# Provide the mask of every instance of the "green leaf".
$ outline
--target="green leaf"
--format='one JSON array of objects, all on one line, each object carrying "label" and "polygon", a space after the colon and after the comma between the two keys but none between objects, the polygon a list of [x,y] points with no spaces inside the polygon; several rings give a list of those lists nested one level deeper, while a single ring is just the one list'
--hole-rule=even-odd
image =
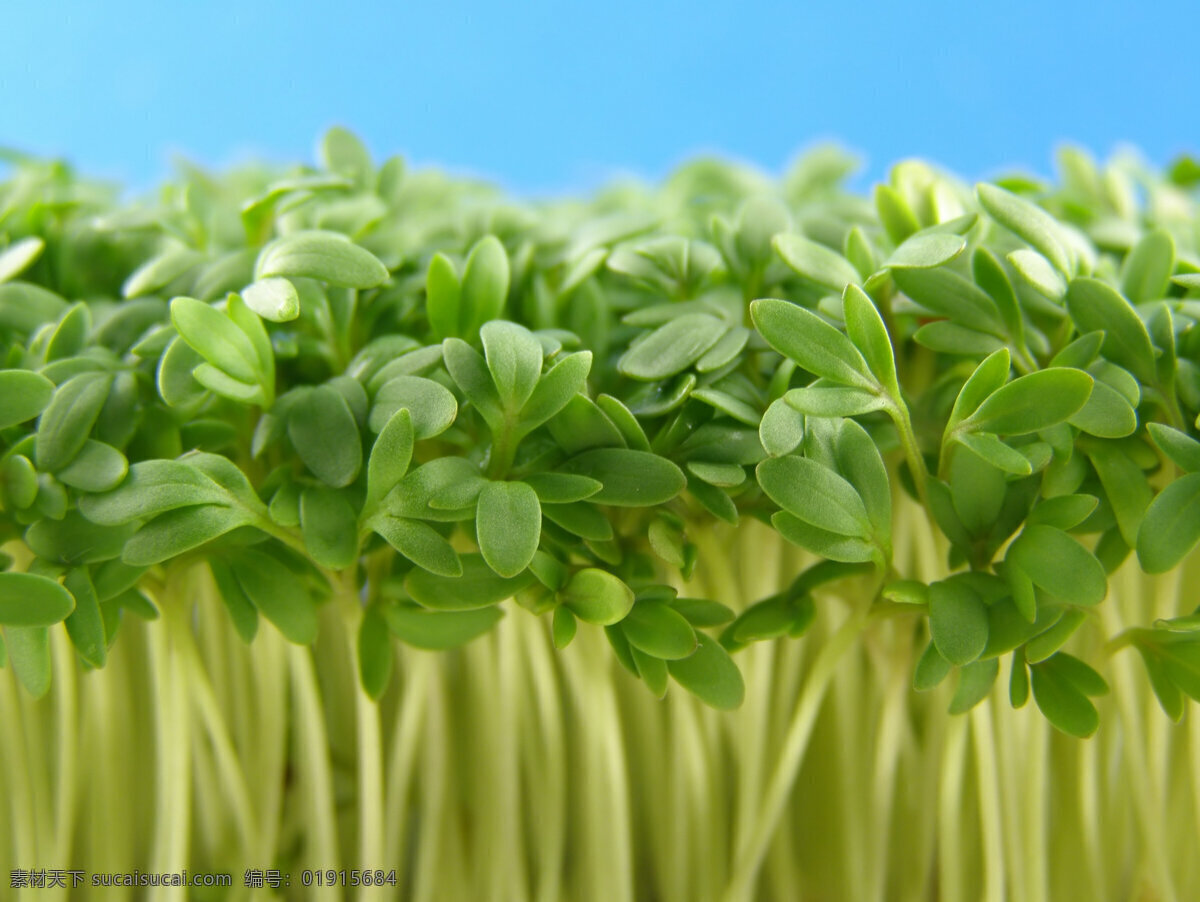
[{"label": "green leaf", "polygon": [[137,566],[150,566],[179,556],[203,545],[239,527],[249,524],[252,518],[246,511],[223,505],[200,505],[171,510],[146,523],[126,544],[121,557],[126,563]]},{"label": "green leaf", "polygon": [[973,661],[962,668],[960,680],[947,712],[953,715],[963,714],[981,702],[988,696],[999,672],[999,663],[997,659],[992,659]]},{"label": "green leaf", "polygon": [[1104,568],[1096,558],[1073,538],[1061,530],[1050,526],[1034,524],[1026,527],[1009,549],[1005,558],[1027,574],[1034,583],[1055,598],[1069,603],[1088,606],[1095,605],[1102,601],[1107,593],[1107,581]]},{"label": "green leaf", "polygon": [[1026,521],[1028,525],[1045,525],[1068,531],[1083,522],[1096,508],[1098,500],[1095,496],[1086,494],[1065,494],[1040,501],[1032,510]]},{"label": "green leaf", "polygon": [[783,400],[796,411],[807,416],[830,418],[855,416],[883,409],[887,404],[886,399],[877,392],[842,386],[811,386],[789,390],[784,396]]},{"label": "green leaf", "polygon": [[729,651],[735,651],[753,642],[773,639],[788,635],[794,636],[805,631],[815,617],[815,605],[811,596],[789,597],[790,593],[781,593],[754,604],[742,612],[722,636],[722,643]]},{"label": "green leaf", "polygon": [[70,464],[58,471],[57,478],[64,484],[81,491],[96,493],[108,491],[119,485],[128,473],[128,461],[122,453],[110,445],[88,438]]},{"label": "green leaf", "polygon": [[362,462],[362,445],[356,421],[343,395],[330,385],[323,385],[303,392],[293,402],[288,411],[288,437],[300,458],[311,472],[327,485],[335,487],[347,486],[357,478]]},{"label": "green leaf", "polygon": [[749,426],[757,427],[761,419],[761,412],[754,406],[729,393],[715,389],[700,388],[690,392],[690,398],[707,404],[719,412],[737,421]]},{"label": "green leaf", "polygon": [[1200,442],[1181,431],[1160,423],[1148,423],[1147,429],[1158,448],[1172,461],[1183,470],[1188,473],[1200,472]]},{"label": "green leaf", "polygon": [[444,611],[462,611],[488,607],[511,597],[534,582],[535,578],[528,570],[513,578],[505,578],[496,574],[478,553],[459,555],[463,574],[455,578],[438,575],[419,569],[411,571],[405,579],[405,588],[411,598],[426,608]]},{"label": "green leaf", "polygon": [[1080,410],[1067,420],[1070,424],[1084,432],[1103,438],[1119,438],[1135,433],[1138,423],[1137,414],[1134,408],[1124,396],[1103,381],[1096,380],[1088,400]]},{"label": "green leaf", "polygon": [[772,514],[771,521],[775,528],[788,540],[824,558],[834,561],[856,563],[875,560],[879,552],[874,544],[864,539],[845,535],[818,528],[785,511]]},{"label": "green leaf", "polygon": [[651,451],[651,446],[645,432],[633,413],[618,399],[610,395],[600,394],[595,401],[596,405],[608,418],[619,431],[627,446],[634,450]]},{"label": "green leaf", "polygon": [[240,295],[248,307],[260,317],[275,322],[286,322],[296,319],[300,313],[300,297],[290,279],[279,277],[261,279],[247,286]]},{"label": "green leaf", "polygon": [[851,263],[834,250],[800,235],[785,233],[776,235],[772,240],[772,245],[782,259],[793,271],[816,284],[840,293],[844,290],[847,284],[858,283],[860,276]]},{"label": "green leaf", "polygon": [[1035,664],[1048,658],[1059,650],[1085,621],[1087,616],[1082,610],[1072,609],[1067,611],[1050,627],[1027,642],[1025,648],[1025,658],[1031,664]]},{"label": "green leaf", "polygon": [[803,442],[805,421],[802,413],[781,398],[773,402],[766,410],[759,426],[759,439],[765,450],[773,457],[785,456],[795,450]]},{"label": "green leaf", "polygon": [[883,267],[895,269],[930,268],[941,266],[957,257],[966,248],[966,240],[958,235],[933,232],[924,232],[908,236],[884,262]]},{"label": "green leaf", "polygon": [[486,362],[502,406],[510,412],[516,412],[528,401],[541,375],[543,355],[542,345],[528,329],[515,323],[499,320],[495,320],[484,324],[480,333],[484,349]]},{"label": "green leaf", "polygon": [[71,594],[75,601],[74,609],[65,620],[65,627],[80,657],[93,667],[100,668],[105,665],[107,658],[107,637],[99,601],[86,567],[76,567],[68,571],[64,579],[64,586]]},{"label": "green leaf", "polygon": [[0,481],[3,485],[6,506],[22,510],[29,508],[34,504],[38,491],[38,475],[30,460],[22,454],[15,454],[4,458],[0,465]]},{"label": "green leaf", "polygon": [[1115,515],[1124,542],[1131,547],[1137,547],[1140,528],[1152,500],[1152,490],[1139,465],[1121,447],[1111,443],[1090,443],[1084,449],[1095,470]]},{"label": "green leaf", "polygon": [[372,447],[368,463],[367,488],[364,510],[371,510],[397,485],[407,472],[411,461],[415,436],[410,411],[406,408],[401,408],[388,419]]},{"label": "green leaf", "polygon": [[313,644],[318,634],[318,613],[317,606],[299,577],[273,556],[253,549],[242,549],[230,568],[246,596],[263,615],[291,642],[302,645]]},{"label": "green leaf", "polygon": [[868,364],[876,379],[896,398],[900,395],[891,340],[883,320],[873,301],[856,284],[847,287],[843,297],[843,304],[847,333]]},{"label": "green leaf", "polygon": [[168,406],[184,406],[203,393],[202,386],[195,380],[193,373],[203,362],[203,358],[180,337],[174,337],[163,352],[159,362],[156,384],[161,397]]},{"label": "green leaf", "polygon": [[561,606],[554,610],[552,621],[552,639],[556,649],[562,650],[572,642],[577,630],[577,619],[568,608]]},{"label": "green leaf", "polygon": [[335,571],[352,567],[358,554],[357,528],[357,513],[344,492],[320,487],[309,487],[302,491],[300,509],[301,529],[305,545],[314,561]]},{"label": "green leaf", "polygon": [[787,301],[775,299],[759,299],[751,304],[751,313],[756,327],[772,347],[810,372],[838,383],[870,391],[878,388],[867,363],[848,337],[810,311]]},{"label": "green leaf", "polygon": [[1135,304],[1140,304],[1165,297],[1175,266],[1175,245],[1171,233],[1158,229],[1146,233],[1127,255],[1123,263],[1121,273],[1121,292]]},{"label": "green leaf", "polygon": [[373,170],[370,155],[360,139],[347,129],[335,126],[325,131],[318,148],[318,155],[321,163],[324,168],[349,177],[360,183],[364,182],[371,174]]},{"label": "green leaf", "polygon": [[7,282],[19,275],[34,263],[44,250],[45,242],[40,236],[29,236],[15,242],[0,252],[0,283]]},{"label": "green leaf", "polygon": [[942,683],[949,674],[953,665],[940,654],[934,642],[930,641],[918,661],[914,672],[913,683],[914,690],[918,692],[924,692],[932,690]]},{"label": "green leaf", "polygon": [[399,604],[386,606],[383,613],[389,628],[401,641],[415,647],[430,650],[445,650],[460,647],[491,630],[503,616],[503,611],[494,605],[476,610],[456,611],[431,611],[414,604]]},{"label": "green leaf", "polygon": [[969,449],[958,449],[953,455],[947,469],[953,507],[960,521],[971,536],[985,536],[993,527],[1000,515],[1006,496],[1006,480],[1003,472]]},{"label": "green leaf", "polygon": [[693,654],[680,660],[668,661],[667,665],[672,678],[706,704],[719,710],[733,710],[741,705],[745,694],[745,686],[741,673],[726,650],[718,643],[706,635],[697,633],[698,647]]},{"label": "green leaf", "polygon": [[1073,267],[1070,253],[1060,238],[1060,228],[1056,220],[1048,213],[1029,201],[995,185],[979,184],[976,189],[979,200],[985,211],[997,222],[1020,237],[1050,261],[1066,277],[1072,276]]},{"label": "green leaf", "polygon": [[1017,476],[1026,476],[1032,474],[1032,468],[1028,459],[1018,451],[1012,448],[990,433],[976,433],[964,432],[957,435],[957,441],[969,449],[980,458],[1002,472]]},{"label": "green leaf", "polygon": [[6,429],[32,419],[42,412],[50,404],[55,392],[55,384],[40,374],[25,370],[13,370],[0,370],[0,429]]},{"label": "green leaf", "polygon": [[478,467],[470,461],[461,457],[450,456],[436,458],[411,470],[384,499],[380,506],[381,511],[394,516],[433,520],[460,520],[464,517],[455,511],[444,512],[430,506],[430,502],[444,492],[459,484],[473,482],[481,479]]},{"label": "green leaf", "polygon": [[357,644],[359,676],[362,685],[368,696],[377,700],[382,696],[390,681],[394,662],[394,656],[388,624],[378,606],[372,605],[364,613],[359,629]]},{"label": "green leaf", "polygon": [[1031,667],[1031,681],[1034,698],[1039,708],[1050,723],[1062,732],[1084,739],[1093,734],[1099,726],[1098,712],[1085,693],[1073,682],[1074,670],[1060,662],[1061,654]]},{"label": "green leaf", "polygon": [[982,332],[999,336],[1005,333],[997,306],[990,296],[972,281],[949,269],[935,268],[931,269],[898,269],[892,271],[892,278],[901,291],[920,306],[959,325]]},{"label": "green leaf", "polygon": [[336,286],[360,289],[372,288],[388,281],[390,277],[388,270],[373,254],[355,244],[343,234],[329,231],[310,230],[293,232],[266,245],[259,254],[255,266],[255,279],[260,280],[272,277],[311,278]]},{"label": "green leaf", "polygon": [[584,568],[574,573],[560,593],[561,600],[578,618],[596,625],[614,624],[624,619],[634,605],[634,593],[620,578],[606,571],[595,568]]},{"label": "green leaf", "polygon": [[936,352],[950,355],[971,357],[988,355],[1004,347],[1003,341],[995,336],[948,321],[939,320],[921,326],[913,336],[913,340],[919,345]]},{"label": "green leaf", "polygon": [[75,609],[75,602],[71,594],[60,584],[44,576],[26,573],[2,572],[0,576],[0,625],[7,627],[26,627],[49,626],[64,620]]},{"label": "green leaf", "polygon": [[1080,277],[1071,281],[1066,294],[1066,304],[1072,319],[1081,333],[1099,330],[1105,333],[1102,352],[1105,357],[1128,370],[1145,385],[1156,383],[1155,355],[1145,323],[1126,299],[1111,286],[1094,278]]},{"label": "green leaf", "polygon": [[414,439],[421,440],[441,435],[455,420],[458,412],[458,404],[453,394],[444,386],[434,380],[412,375],[400,375],[386,381],[376,394],[367,424],[373,431],[380,432],[398,411],[407,409],[411,417]]},{"label": "green leaf", "polygon": [[764,460],[757,466],[758,481],[768,496],[786,511],[813,526],[839,535],[866,538],[870,531],[870,522],[862,499],[852,485],[833,471],[810,459],[791,456]]},{"label": "green leaf", "polygon": [[952,578],[932,584],[930,588],[930,630],[933,641],[942,657],[954,665],[963,666],[979,658],[987,644],[988,634],[988,622],[987,607],[980,595],[962,580]]},{"label": "green leaf", "polygon": [[891,540],[892,492],[887,470],[877,446],[863,427],[853,420],[844,420],[839,430],[836,447],[837,467],[858,494],[864,505],[874,533],[886,542]]},{"label": "green leaf", "polygon": [[1018,653],[1014,653],[1011,668],[1009,690],[1010,703],[1014,709],[1020,709],[1027,703],[1030,690],[1029,673],[1025,663],[1020,657]]},{"label": "green leaf", "polygon": [[491,428],[496,429],[503,423],[503,407],[494,382],[483,357],[465,342],[455,338],[447,338],[443,343],[443,356],[448,372],[469,401],[478,411]]},{"label": "green leaf", "polygon": [[591,541],[605,542],[613,538],[612,524],[601,511],[589,504],[579,503],[547,504],[542,509],[543,516],[569,532]]},{"label": "green leaf", "polygon": [[725,487],[736,487],[746,481],[746,471],[738,464],[710,463],[702,461],[690,461],[685,465],[688,471],[710,485]]},{"label": "green leaf", "polygon": [[455,579],[463,574],[463,568],[458,555],[448,541],[433,528],[420,521],[385,515],[381,515],[370,520],[371,528],[381,536],[396,550],[419,567],[433,574]]},{"label": "green leaf", "polygon": [[523,481],[534,490],[540,503],[563,504],[584,500],[593,496],[602,489],[602,483],[588,477],[559,473],[536,473],[525,477]]},{"label": "green leaf", "polygon": [[253,641],[257,633],[258,623],[258,611],[247,595],[235,576],[231,567],[223,561],[209,558],[209,566],[220,595],[236,631],[243,642],[248,644]]},{"label": "green leaf", "polygon": [[49,690],[51,682],[51,660],[48,628],[43,626],[27,627],[12,627],[4,628],[4,641],[9,661],[18,680],[34,699],[43,697]]},{"label": "green leaf", "polygon": [[735,614],[730,608],[721,603],[705,599],[689,598],[677,598],[670,604],[694,627],[704,628],[719,626],[735,620]]},{"label": "green leaf", "polygon": [[588,350],[567,355],[559,359],[540,379],[529,398],[520,411],[520,419],[517,434],[522,437],[553,418],[585,390],[587,377],[592,363],[592,354]]},{"label": "green leaf", "polygon": [[743,351],[748,342],[752,331],[742,326],[735,326],[726,331],[711,348],[704,353],[694,365],[699,374],[713,372],[722,368],[733,362]]},{"label": "green leaf", "polygon": [[1189,473],[1171,482],[1150,504],[1137,532],[1136,546],[1139,562],[1146,573],[1164,573],[1176,567],[1191,551],[1200,539],[1200,473]]},{"label": "green leaf", "polygon": [[54,321],[68,309],[68,303],[59,295],[40,286],[25,282],[0,283],[0,325],[26,335],[35,331],[46,322]]},{"label": "green leaf", "polygon": [[1065,279],[1043,255],[1026,248],[1022,248],[1008,254],[1007,259],[1017,273],[1031,286],[1042,295],[1055,301],[1061,301],[1067,289],[1067,283]]},{"label": "green leaf", "polygon": [[249,404],[263,402],[263,394],[260,386],[235,379],[223,371],[210,364],[205,363],[196,367],[192,374],[196,381],[206,389],[235,401]]},{"label": "green leaf", "polygon": [[189,463],[182,461],[150,460],[136,463],[130,467],[127,478],[117,489],[98,496],[83,496],[79,502],[81,512],[90,520],[99,524],[111,526],[151,517],[180,507],[208,504],[229,504],[231,500],[227,491]]},{"label": "green leaf", "polygon": [[68,465],[83,448],[106,400],[114,378],[106,373],[88,372],[75,376],[59,386],[42,414],[38,425],[35,461],[39,471],[54,472]]},{"label": "green leaf", "polygon": [[593,503],[617,506],[655,506],[669,501],[682,491],[686,483],[685,475],[674,463],[652,453],[618,448],[596,448],[571,458],[559,467],[561,472],[589,477],[602,483],[603,488],[589,499]]},{"label": "green leaf", "polygon": [[621,623],[621,627],[630,644],[650,656],[664,660],[676,660],[685,658],[696,651],[698,642],[696,632],[684,617],[663,601],[645,601],[635,604]]},{"label": "green leaf", "polygon": [[25,542],[33,552],[43,559],[70,565],[93,563],[118,557],[121,553],[125,543],[134,530],[130,527],[116,528],[98,525],[86,520],[74,510],[66,512],[57,519],[42,519],[30,526],[25,535]]},{"label": "green leaf", "polygon": [[892,186],[883,183],[875,185],[874,200],[878,217],[889,239],[895,244],[899,244],[920,229],[920,224],[904,196]]},{"label": "green leaf", "polygon": [[475,244],[466,261],[462,282],[459,318],[459,335],[474,335],[484,323],[501,317],[509,290],[510,268],[507,254],[499,239],[492,235],[487,235]]},{"label": "green leaf", "polygon": [[453,262],[440,252],[434,254],[430,261],[426,277],[426,308],[429,322],[435,336],[439,339],[450,337],[464,337],[459,331],[459,324],[461,313],[461,284]]},{"label": "green leaf", "polygon": [[485,561],[498,574],[505,577],[514,577],[526,569],[538,547],[541,531],[541,510],[537,495],[532,487],[523,482],[504,482],[494,481],[488,483],[479,495],[476,517],[478,544]]},{"label": "green leaf", "polygon": [[240,382],[253,386],[261,380],[258,354],[251,340],[228,315],[203,302],[187,297],[177,297],[170,304],[171,321],[185,342],[214,367]]},{"label": "green leaf", "polygon": [[700,359],[726,332],[728,327],[716,317],[701,313],[690,313],[678,317],[661,326],[629,349],[618,362],[618,371],[632,378],[648,381],[664,379],[683,371]]},{"label": "green leaf", "polygon": [[991,393],[963,423],[964,427],[995,434],[1018,435],[1043,430],[1062,422],[1078,412],[1087,401],[1092,391],[1093,379],[1087,373],[1075,369],[1052,367],[1019,377]]}]

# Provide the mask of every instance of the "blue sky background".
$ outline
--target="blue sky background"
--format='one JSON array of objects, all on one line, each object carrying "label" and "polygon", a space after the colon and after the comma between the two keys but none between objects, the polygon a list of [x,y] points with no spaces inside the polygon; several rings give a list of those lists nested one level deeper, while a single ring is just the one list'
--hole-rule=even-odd
[{"label": "blue sky background", "polygon": [[1016,166],[1049,173],[1054,146],[1067,139],[1105,155],[1122,142],[1134,142],[1157,164],[1182,151],[1200,152],[1200,76],[1194,37],[1198,14],[1189,2],[918,2],[875,4],[636,2],[392,3],[361,0],[271,2],[124,0],[38,4],[6,2],[0,70],[0,143],[39,153],[65,156],[87,171],[145,187],[168,174],[171,153],[182,151],[203,164],[222,165],[252,156],[288,161],[310,160],[317,133],[334,122],[356,129],[379,157],[399,151],[412,161],[486,176],[520,194],[585,191],[619,172],[659,178],[673,165],[698,152],[721,152],[779,173],[798,149],[831,137],[865,155],[868,178],[881,178],[890,163],[910,155],[927,156],[973,178]]}]

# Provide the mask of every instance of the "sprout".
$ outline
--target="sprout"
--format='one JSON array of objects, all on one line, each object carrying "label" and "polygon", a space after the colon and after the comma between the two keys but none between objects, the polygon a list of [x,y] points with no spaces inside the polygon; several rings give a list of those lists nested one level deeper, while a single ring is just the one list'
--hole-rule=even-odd
[{"label": "sprout", "polygon": [[[0,249],[0,443],[6,570],[0,574],[0,660],[32,696],[50,695],[63,730],[47,748],[46,707],[0,693],[9,774],[33,751],[56,760],[62,838],[35,838],[37,855],[69,859],[77,776],[95,806],[141,777],[132,747],[154,739],[155,805],[119,821],[110,846],[89,838],[80,853],[99,870],[153,829],[166,838],[138,867],[166,870],[189,858],[245,870],[285,860],[305,887],[343,880],[430,894],[434,872],[488,851],[490,878],[453,874],[438,898],[526,897],[616,898],[649,873],[644,898],[752,898],[771,843],[788,843],[790,824],[837,824],[846,865],[825,887],[833,897],[896,883],[927,897],[936,850],[940,886],[962,888],[979,871],[1037,897],[1039,874],[1081,868],[1089,885],[1188,895],[1198,872],[1176,862],[1195,824],[1162,791],[1189,759],[1141,702],[1150,690],[1173,721],[1200,695],[1200,611],[1186,595],[1200,538],[1200,253],[1188,189],[1119,162],[1063,190],[1019,180],[969,187],[922,164],[902,163],[866,203],[843,192],[827,159],[799,193],[711,170],[693,188],[530,207],[388,163],[378,168],[354,135],[336,128],[321,143],[321,168],[208,177],[187,171],[159,205],[102,206],[90,186],[18,162],[20,188],[0,186],[8,246]],[[1081,849],[1044,831],[1049,794],[1060,782],[1072,789]],[[30,824],[49,778],[6,795]],[[802,764],[837,797],[792,800]],[[355,827],[338,826],[333,803],[352,775]],[[1095,823],[1138,795],[1137,827]],[[224,828],[239,832],[242,850],[212,844]],[[965,840],[955,817],[968,809],[980,818]],[[893,829],[893,807],[916,824],[908,837]],[[1117,182],[1147,205],[1113,204]],[[772,875],[787,888],[812,861]],[[129,735],[103,732],[108,716],[126,719]],[[448,827],[460,802],[471,830]],[[635,680],[665,704],[630,695]],[[303,825],[278,833],[285,810]]]}]

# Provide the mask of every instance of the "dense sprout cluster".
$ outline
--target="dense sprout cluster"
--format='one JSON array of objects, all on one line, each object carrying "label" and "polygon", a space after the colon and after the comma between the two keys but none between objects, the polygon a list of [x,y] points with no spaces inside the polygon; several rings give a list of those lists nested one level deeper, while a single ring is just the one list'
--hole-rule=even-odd
[{"label": "dense sprout cluster", "polygon": [[[296,644],[316,638],[319,607],[333,595],[355,599],[361,682],[376,697],[390,682],[394,637],[421,648],[453,648],[491,629],[507,599],[548,620],[560,648],[581,628],[603,628],[618,660],[659,696],[673,679],[714,707],[737,707],[745,691],[733,654],[752,641],[802,634],[814,618],[815,592],[846,583],[867,615],[922,614],[929,636],[914,677],[922,690],[959,671],[952,709],[963,712],[987,696],[1007,656],[1013,705],[1031,695],[1055,727],[1085,736],[1099,725],[1092,697],[1108,690],[1100,671],[1061,649],[1108,595],[1108,577],[1132,553],[1148,574],[1176,569],[1200,538],[1200,328],[1200,225],[1194,190],[1200,171],[1185,159],[1163,177],[1127,157],[1101,168],[1079,151],[1063,152],[1058,185],[1017,177],[972,187],[921,162],[904,162],[866,199],[842,187],[852,162],[832,149],[809,153],[778,183],[729,164],[702,161],[680,168],[662,187],[616,186],[586,203],[518,204],[481,185],[406,169],[397,157],[377,166],[354,136],[335,128],[321,141],[319,166],[213,175],[188,166],[150,202],[125,203],[61,165],[16,158],[0,191],[0,332],[7,368],[0,372],[1,487],[8,570],[0,578],[3,657],[33,694],[50,685],[48,627],[62,620],[85,666],[103,667],[123,615],[157,616],[147,582],[205,561],[241,637],[251,641],[264,618]],[[784,591],[737,611],[720,598],[680,597],[707,529],[757,518],[816,557]],[[1187,611],[1110,636],[1109,650],[1136,647],[1164,710],[1179,719],[1187,696],[1200,699],[1200,617]],[[944,579],[921,583],[892,555],[896,509],[918,505],[945,536]]]}]

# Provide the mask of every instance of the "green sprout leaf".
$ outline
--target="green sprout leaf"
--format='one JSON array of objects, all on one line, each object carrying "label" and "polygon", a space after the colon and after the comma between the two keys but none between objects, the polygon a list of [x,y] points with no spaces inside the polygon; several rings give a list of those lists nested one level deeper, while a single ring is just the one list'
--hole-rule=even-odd
[{"label": "green sprout leaf", "polygon": [[541,509],[537,494],[532,487],[522,482],[488,482],[479,495],[476,517],[476,524],[479,548],[486,562],[501,577],[515,577],[528,567],[539,545],[541,529]]},{"label": "green sprout leaf", "polygon": [[976,190],[981,205],[994,220],[1024,240],[1053,264],[1066,277],[1073,275],[1073,267],[1069,251],[1060,238],[1059,226],[1052,216],[1028,200],[995,185],[979,184]]},{"label": "green sprout leaf", "polygon": [[1151,502],[1137,532],[1136,548],[1140,565],[1147,573],[1163,573],[1177,566],[1200,540],[1200,473],[1188,473],[1170,484]]},{"label": "green sprout leaf", "polygon": [[286,322],[296,319],[300,313],[300,297],[290,279],[279,277],[269,277],[255,282],[244,289],[241,295],[247,306],[255,313],[265,319],[275,322]]},{"label": "green sprout leaf", "polygon": [[561,472],[587,477],[600,482],[604,487],[587,500],[598,504],[633,507],[654,506],[669,501],[682,491],[686,483],[685,475],[674,463],[649,452],[615,448],[598,448],[578,455],[568,460],[559,468]]},{"label": "green sprout leaf", "polygon": [[255,280],[261,280],[274,277],[307,278],[323,281],[331,285],[362,289],[371,288],[385,283],[390,277],[388,270],[373,254],[355,244],[346,236],[336,232],[317,230],[295,232],[274,241],[262,249],[255,264]]},{"label": "green sprout leaf", "polygon": [[288,436],[298,455],[311,472],[329,486],[342,487],[350,484],[357,478],[362,462],[362,446],[356,421],[343,395],[330,385],[325,385],[303,392],[288,409]]},{"label": "green sprout leaf", "polygon": [[995,434],[1018,435],[1044,430],[1064,421],[1078,412],[1087,401],[1092,391],[1093,379],[1083,371],[1068,368],[1052,367],[1022,376],[992,392],[963,423],[964,427]]},{"label": "green sprout leaf", "polygon": [[751,311],[756,327],[772,347],[810,372],[839,384],[872,391],[878,387],[866,361],[850,339],[812,312],[787,301],[774,299],[761,299],[753,302]]},{"label": "green sprout leaf", "polygon": [[0,574],[0,625],[7,627],[26,627],[49,626],[64,620],[75,609],[75,601],[69,591],[53,580],[37,574],[5,572]]},{"label": "green sprout leaf", "polygon": [[986,647],[988,636],[988,624],[987,607],[979,594],[964,581],[951,579],[935,583],[930,588],[930,630],[933,642],[941,656],[952,664],[962,666],[976,660]]},{"label": "green sprout leaf", "polygon": [[409,645],[419,648],[436,651],[457,648],[490,631],[503,616],[503,611],[494,605],[474,610],[452,611],[428,610],[415,604],[397,604],[384,607],[383,615],[390,630],[397,638]]},{"label": "green sprout leaf", "polygon": [[606,571],[595,568],[584,568],[575,573],[560,592],[562,602],[578,618],[592,624],[601,625],[614,624],[624,619],[634,605],[634,593],[622,580]]},{"label": "green sprout leaf", "polygon": [[5,429],[28,421],[39,415],[50,403],[55,393],[55,385],[43,376],[26,370],[0,370],[0,429]]},{"label": "green sprout leaf", "polygon": [[741,673],[725,649],[705,634],[697,634],[698,646],[693,654],[683,659],[667,661],[667,666],[671,677],[682,686],[707,704],[719,710],[732,710],[740,707],[745,695],[745,685]]}]

